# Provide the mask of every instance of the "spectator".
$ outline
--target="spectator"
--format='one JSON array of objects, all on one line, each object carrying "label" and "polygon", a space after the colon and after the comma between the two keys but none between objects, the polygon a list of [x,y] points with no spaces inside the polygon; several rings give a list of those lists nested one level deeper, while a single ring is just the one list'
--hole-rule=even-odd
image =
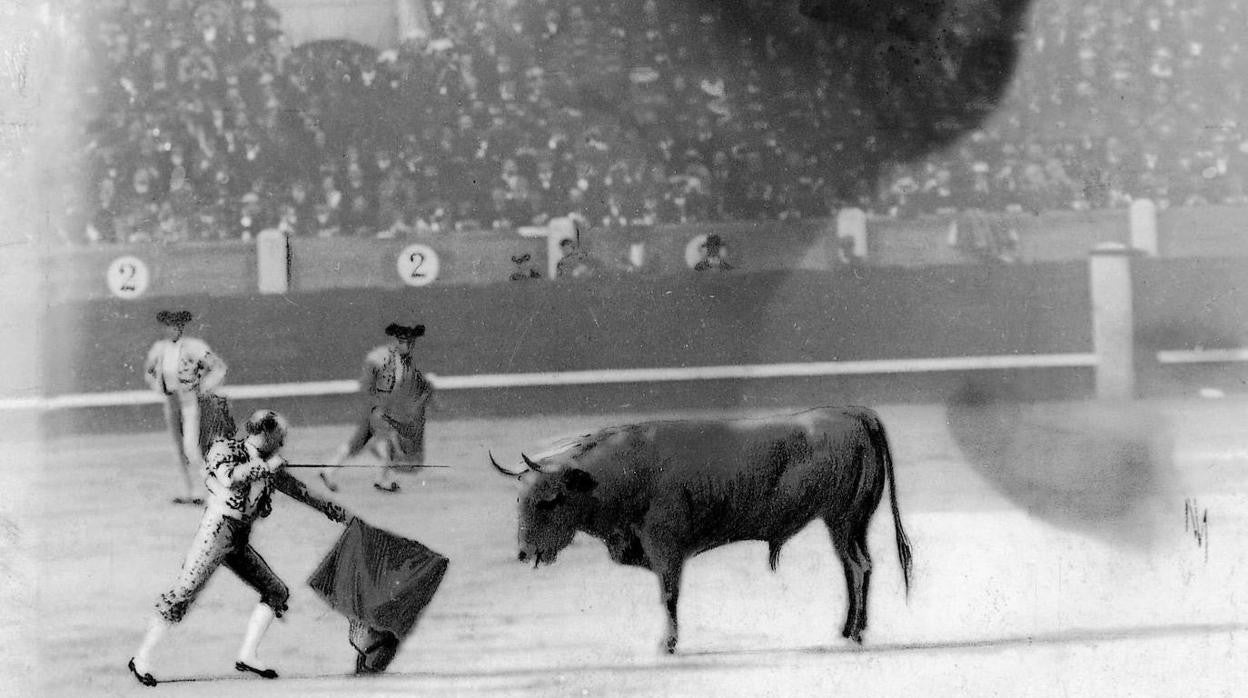
[{"label": "spectator", "polygon": [[699,272],[712,271],[730,271],[736,268],[725,260],[727,250],[718,234],[710,234],[698,248],[703,251],[703,257],[694,265],[694,270]]},{"label": "spectator", "polygon": [[532,257],[530,253],[525,252],[520,254],[511,256],[515,269],[509,277],[511,281],[518,281],[533,280],[542,278],[542,274],[538,270],[536,264],[532,261]]},{"label": "spectator", "polygon": [[556,266],[556,277],[561,278],[588,278],[598,275],[602,267],[601,263],[582,249],[578,242],[571,239],[564,239],[560,244],[561,257]]}]

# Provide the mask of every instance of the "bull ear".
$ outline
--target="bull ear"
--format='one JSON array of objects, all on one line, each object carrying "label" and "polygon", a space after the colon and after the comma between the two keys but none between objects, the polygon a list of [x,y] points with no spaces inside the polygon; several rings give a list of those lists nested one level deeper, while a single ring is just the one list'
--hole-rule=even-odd
[{"label": "bull ear", "polygon": [[571,468],[563,471],[562,474],[563,483],[569,491],[585,493],[593,490],[598,484],[596,480],[592,475],[585,471],[577,468]]}]

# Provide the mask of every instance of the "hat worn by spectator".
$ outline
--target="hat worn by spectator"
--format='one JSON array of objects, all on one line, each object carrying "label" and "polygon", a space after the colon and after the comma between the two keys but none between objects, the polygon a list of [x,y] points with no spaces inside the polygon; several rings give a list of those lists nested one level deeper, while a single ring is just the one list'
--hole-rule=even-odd
[{"label": "hat worn by spectator", "polygon": [[385,334],[401,341],[407,341],[415,339],[424,335],[425,331],[425,327],[422,323],[410,327],[401,325],[397,323],[392,323],[385,328]]},{"label": "hat worn by spectator", "polygon": [[184,326],[192,321],[193,317],[191,312],[186,310],[179,310],[175,311],[169,310],[162,310],[157,313],[156,319],[159,324],[170,326],[179,327]]}]

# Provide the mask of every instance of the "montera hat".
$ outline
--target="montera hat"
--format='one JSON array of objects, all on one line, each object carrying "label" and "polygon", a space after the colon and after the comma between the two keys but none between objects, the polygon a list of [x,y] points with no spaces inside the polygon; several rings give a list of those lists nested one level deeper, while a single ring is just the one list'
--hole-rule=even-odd
[{"label": "montera hat", "polygon": [[193,319],[192,312],[185,310],[161,310],[156,314],[156,319],[159,324],[180,327],[190,323]]},{"label": "montera hat", "polygon": [[425,335],[425,327],[422,323],[409,327],[396,323],[392,323],[385,328],[385,334],[401,341],[411,340]]}]

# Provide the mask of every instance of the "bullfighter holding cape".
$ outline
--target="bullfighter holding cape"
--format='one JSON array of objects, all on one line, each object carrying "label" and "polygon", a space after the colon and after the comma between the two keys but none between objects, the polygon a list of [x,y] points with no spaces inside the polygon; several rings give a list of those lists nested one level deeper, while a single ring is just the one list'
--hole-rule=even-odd
[{"label": "bullfighter holding cape", "polygon": [[156,611],[140,646],[128,664],[129,671],[142,685],[155,686],[158,682],[151,672],[152,654],[169,629],[181,622],[210,578],[224,565],[258,593],[260,599],[251,616],[235,665],[237,671],[254,673],[266,679],[278,678],[278,672],[261,662],[257,654],[260,642],[272,621],[286,611],[290,591],[250,543],[251,526],[271,512],[271,496],[274,489],[317,510],[334,522],[346,522],[351,516],[341,506],[312,494],[300,481],[285,472],[286,461],[279,455],[288,434],[287,420],[272,410],[257,410],[245,424],[245,439],[217,438],[208,450],[203,471],[208,496],[201,522],[180,573],[156,602]]},{"label": "bullfighter holding cape", "polygon": [[356,673],[379,673],[385,670],[440,585],[449,560],[419,543],[370,526],[340,506],[316,496],[286,471],[286,462],[278,453],[285,443],[288,427],[284,417],[269,410],[259,410],[247,421],[244,439],[233,439],[236,427],[225,399],[215,395],[205,405],[200,447],[206,462],[204,473],[209,496],[200,530],[177,580],[157,601],[157,612],[138,651],[129,663],[129,670],[142,685],[153,686],[159,682],[150,672],[152,653],[170,628],[179,622],[218,567],[227,566],[260,593],[260,601],[251,617],[235,668],[271,679],[279,675],[256,658],[258,646],[271,621],[285,612],[289,591],[248,542],[251,524],[269,513],[271,491],[279,491],[322,512],[333,521],[347,523],[345,531],[308,582],[332,606],[350,620],[349,642],[357,649]]}]

